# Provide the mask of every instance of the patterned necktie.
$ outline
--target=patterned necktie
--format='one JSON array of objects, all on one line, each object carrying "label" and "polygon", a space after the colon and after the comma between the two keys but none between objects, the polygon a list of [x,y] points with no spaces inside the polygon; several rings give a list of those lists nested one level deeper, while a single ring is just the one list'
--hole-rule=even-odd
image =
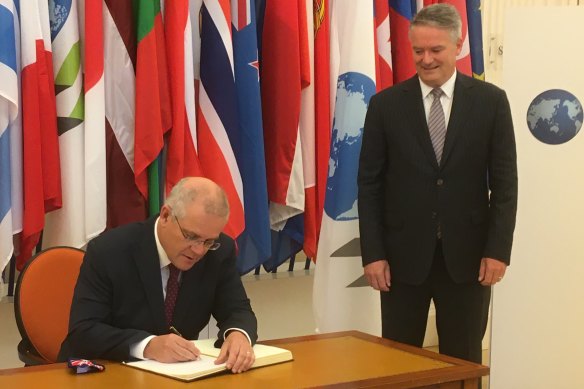
[{"label": "patterned necktie", "polygon": [[172,322],[173,313],[176,301],[178,294],[179,287],[178,278],[181,271],[171,263],[168,267],[170,275],[167,284],[165,303],[165,313],[167,324],[170,326]]},{"label": "patterned necktie", "polygon": [[438,164],[440,164],[445,140],[446,131],[445,118],[443,109],[440,100],[440,98],[444,92],[439,88],[434,88],[431,92],[433,99],[428,119],[428,127],[431,140],[435,153]]}]

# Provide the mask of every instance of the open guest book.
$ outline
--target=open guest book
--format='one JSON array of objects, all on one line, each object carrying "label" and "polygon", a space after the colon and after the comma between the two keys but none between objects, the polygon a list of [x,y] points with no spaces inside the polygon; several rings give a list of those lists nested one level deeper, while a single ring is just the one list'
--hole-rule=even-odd
[{"label": "open guest book", "polygon": [[[200,359],[195,361],[171,363],[164,363],[151,360],[147,360],[132,362],[124,362],[124,365],[148,371],[183,381],[191,381],[227,370],[224,363],[215,366],[214,362],[220,353],[220,349],[213,347],[216,339],[194,340],[195,345],[201,352]],[[253,348],[256,358],[252,368],[260,367],[283,362],[289,361],[293,359],[292,353],[288,350],[272,346],[256,344]]]}]

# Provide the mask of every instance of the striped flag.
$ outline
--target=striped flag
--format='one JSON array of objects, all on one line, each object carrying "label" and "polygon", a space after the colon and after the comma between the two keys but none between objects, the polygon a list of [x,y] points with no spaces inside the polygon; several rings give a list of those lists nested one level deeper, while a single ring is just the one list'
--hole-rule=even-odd
[{"label": "striped flag", "polygon": [[265,262],[271,256],[271,245],[267,190],[261,103],[259,80],[259,69],[255,9],[255,0],[238,0],[231,2],[232,25],[235,75],[237,94],[237,100],[239,112],[240,149],[236,155],[241,172],[244,194],[245,222],[245,229],[237,240],[239,249],[238,254],[237,265],[241,274],[246,273]]},{"label": "striped flag", "polygon": [[262,79],[261,86],[268,193],[270,204],[270,221],[273,232],[272,249],[272,259],[264,266],[270,271],[301,249],[304,239],[304,225],[303,214],[305,207],[305,189],[301,140],[299,126],[300,120],[301,90],[310,83],[310,72],[306,18],[306,5],[305,0],[284,1],[266,0],[262,36]]},{"label": "striped flag", "polygon": [[[105,228],[106,203],[105,192],[105,135],[102,130],[102,139],[95,139],[89,144],[85,141],[83,75],[81,67],[81,44],[79,32],[77,3],[60,0],[49,0],[49,7],[53,56],[53,67],[55,75],[55,85],[63,198],[63,208],[47,214],[45,230],[43,237],[43,246],[48,247],[60,245],[72,246],[80,248]],[[93,153],[100,163],[94,161],[90,169],[86,169],[85,162],[89,154]],[[93,183],[88,190],[98,189],[90,196],[85,195],[88,189],[86,180]],[[85,200],[90,200],[86,205]],[[90,214],[86,220],[86,214]]]},{"label": "striped flag", "polygon": [[233,46],[231,32],[231,8],[228,0],[204,0],[200,15],[201,21],[201,36],[199,108],[197,131],[200,162],[205,175],[223,188],[227,194],[231,210],[229,220],[224,231],[233,238],[237,238],[245,228],[243,186],[236,155],[241,155],[241,137],[238,119],[237,96],[234,75]]},{"label": "striped flag", "polygon": [[485,80],[484,67],[482,32],[481,9],[481,0],[467,0],[468,35],[470,44],[472,71],[473,77],[478,79]]},{"label": "striped flag", "polygon": [[332,126],[330,104],[330,63],[329,4],[329,0],[315,0],[313,6],[314,29],[315,33],[314,42],[314,70],[315,108],[315,137],[316,169],[316,237],[319,239],[323,214],[329,163],[331,130]]},{"label": "striped flag", "polygon": [[166,0],[165,5],[165,31],[166,45],[172,103],[172,129],[168,138],[168,146],[166,166],[166,192],[168,193],[176,183],[186,176],[201,176],[202,172],[195,147],[196,143],[196,119],[193,53],[193,34],[188,0]]},{"label": "striped flag", "polygon": [[60,208],[62,203],[60,170],[54,83],[50,37],[48,2],[40,0],[30,0],[21,3],[21,43],[22,79],[23,145],[24,209],[21,251],[17,259],[17,267],[22,270],[37,243],[44,225],[44,213]]},{"label": "striped flag", "polygon": [[[145,199],[135,183],[134,168],[134,157],[136,80],[135,75],[137,44],[137,30],[133,12],[133,4],[131,0],[104,0],[103,12],[90,14],[90,4],[97,0],[87,0],[86,15],[87,34],[92,34],[97,40],[97,29],[103,24],[103,48],[104,68],[103,72],[106,126],[106,168],[107,190],[107,227],[114,227],[134,221],[144,220],[147,214]],[[104,21],[99,21],[101,14]],[[95,4],[96,12],[99,5]],[[91,25],[95,30],[90,30]]]},{"label": "striped flag", "polygon": [[333,127],[326,198],[315,273],[313,295],[313,306],[318,331],[322,333],[334,331],[354,329],[378,335],[380,331],[379,293],[370,288],[364,278],[360,255],[357,204],[357,172],[365,115],[370,97],[376,92],[375,79],[375,57],[373,4],[369,2],[358,2],[351,0],[336,0],[332,2],[331,19],[331,63],[337,64],[331,71],[331,76],[335,77],[336,90]]},{"label": "striped flag", "polygon": [[19,92],[20,60],[19,2],[11,0],[0,0],[0,274],[9,262],[14,252],[13,235],[22,229],[22,146],[21,109]]},{"label": "striped flag", "polygon": [[396,83],[403,81],[413,76],[416,72],[415,66],[413,60],[411,48],[408,35],[410,23],[413,16],[412,5],[411,0],[389,0],[390,9],[389,10],[389,17],[391,41],[391,48],[393,63],[393,81]]},{"label": "striped flag", "polygon": [[376,59],[376,78],[377,90],[379,91],[393,85],[392,58],[391,50],[390,29],[389,6],[388,0],[375,0],[374,4],[375,14],[375,28],[376,34],[375,36],[377,52]]}]

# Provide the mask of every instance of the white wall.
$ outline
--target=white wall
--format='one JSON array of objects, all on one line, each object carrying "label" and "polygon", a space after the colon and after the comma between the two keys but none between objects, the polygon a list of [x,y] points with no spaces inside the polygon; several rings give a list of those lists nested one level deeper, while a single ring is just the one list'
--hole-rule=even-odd
[{"label": "white wall", "polygon": [[584,360],[584,341],[582,337],[584,326],[584,284],[581,279],[584,274],[583,220],[584,213],[584,134],[578,134],[569,142],[559,145],[549,145],[536,140],[527,127],[526,116],[529,105],[541,92],[551,89],[564,89],[575,95],[580,102],[584,102],[584,78],[583,73],[584,53],[584,7],[549,7],[545,8],[518,8],[510,10],[507,16],[503,81],[511,103],[517,141],[519,180],[519,208],[512,260],[505,282],[494,289],[491,355],[491,389],[528,388],[533,389],[582,387],[581,365]]}]

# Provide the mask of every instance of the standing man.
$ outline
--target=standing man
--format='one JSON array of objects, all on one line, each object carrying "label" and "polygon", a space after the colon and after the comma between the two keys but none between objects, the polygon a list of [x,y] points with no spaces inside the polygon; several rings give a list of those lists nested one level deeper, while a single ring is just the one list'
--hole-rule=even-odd
[{"label": "standing man", "polygon": [[510,257],[517,205],[517,174],[515,141],[509,104],[505,92],[493,85],[456,73],[456,58],[462,47],[460,15],[452,5],[436,4],[422,9],[412,21],[409,33],[417,75],[377,94],[371,99],[365,122],[358,178],[361,245],[365,277],[374,289],[381,291],[382,337],[417,346],[423,345],[430,300],[434,300],[440,352],[449,355],[480,363],[482,340],[487,324],[491,287],[503,279]]},{"label": "standing man", "polygon": [[207,178],[184,178],[172,190],[158,216],[144,222],[129,224],[109,231],[91,241],[88,245],[75,290],[71,309],[68,334],[62,345],[58,359],[77,358],[100,358],[121,361],[131,359],[151,359],[163,362],[197,360],[200,352],[189,339],[197,339],[199,333],[207,324],[212,314],[217,321],[222,348],[216,363],[226,362],[226,367],[236,373],[248,370],[255,361],[252,346],[257,339],[257,323],[237,270],[234,241],[221,232],[228,220],[229,208],[226,195],[221,188]]}]

